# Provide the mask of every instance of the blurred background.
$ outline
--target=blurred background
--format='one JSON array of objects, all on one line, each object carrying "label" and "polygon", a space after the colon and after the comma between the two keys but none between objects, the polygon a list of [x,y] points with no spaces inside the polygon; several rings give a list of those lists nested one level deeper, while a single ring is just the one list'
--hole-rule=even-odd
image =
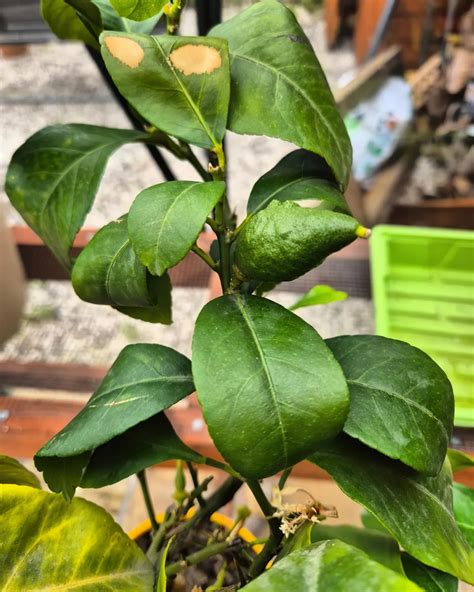
[{"label": "blurred background", "polygon": [[[296,311],[325,337],[343,334],[376,333],[406,340],[425,349],[445,369],[453,383],[457,402],[456,427],[452,445],[474,451],[474,330],[473,228],[474,222],[474,124],[474,10],[469,0],[305,0],[291,4],[323,67],[349,131],[354,149],[353,175],[346,196],[354,214],[363,224],[376,228],[370,243],[358,241],[327,259],[322,266],[290,284],[280,284],[268,297],[289,306],[316,284],[328,285],[348,295],[344,300]],[[108,308],[83,303],[74,293],[64,271],[10,205],[2,189],[0,196],[0,452],[27,459],[78,411],[125,344],[156,341],[189,355],[194,319],[207,300],[217,294],[215,279],[192,252],[173,271],[174,322],[170,327],[136,321]],[[56,123],[84,123],[123,128],[134,125],[108,82],[97,56],[79,42],[58,41],[41,19],[39,1],[0,0],[0,176],[3,180],[13,151],[38,129]],[[74,246],[77,253],[101,226],[126,212],[140,190],[169,178],[197,179],[193,168],[166,153],[150,154],[144,146],[125,146],[111,157],[96,202]],[[244,215],[248,195],[255,181],[295,147],[280,140],[228,134],[230,200],[239,218]],[[183,34],[205,34],[212,25],[235,14],[246,4],[232,1],[206,0],[189,4],[183,15]],[[134,509],[135,482],[133,478],[101,493],[91,492],[128,528],[141,516],[142,508]],[[180,404],[172,419],[189,445],[212,452],[212,447],[193,399]],[[358,508],[343,497],[322,474],[303,465],[295,474],[325,502],[339,495],[337,505],[345,522],[358,522]],[[159,489],[157,504],[163,508],[167,487]],[[210,244],[209,232],[202,234],[202,245]]]}]

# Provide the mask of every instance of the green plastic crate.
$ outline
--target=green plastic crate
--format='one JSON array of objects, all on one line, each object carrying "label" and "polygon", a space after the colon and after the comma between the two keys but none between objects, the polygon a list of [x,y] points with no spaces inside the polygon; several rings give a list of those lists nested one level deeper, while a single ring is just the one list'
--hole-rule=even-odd
[{"label": "green plastic crate", "polygon": [[402,340],[420,348],[431,356],[445,371],[452,383],[456,401],[455,424],[459,426],[474,427],[474,232],[444,229],[381,225],[374,229],[371,239],[371,261],[373,294],[375,307],[376,331],[381,335]]}]

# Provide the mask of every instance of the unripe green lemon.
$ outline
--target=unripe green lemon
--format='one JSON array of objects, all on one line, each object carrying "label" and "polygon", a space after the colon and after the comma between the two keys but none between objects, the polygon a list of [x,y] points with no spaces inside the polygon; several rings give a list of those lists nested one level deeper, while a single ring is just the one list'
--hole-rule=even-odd
[{"label": "unripe green lemon", "polygon": [[236,242],[235,261],[240,272],[247,278],[276,282],[292,280],[304,274],[320,264],[328,255],[348,245],[358,237],[367,237],[371,232],[364,228],[351,216],[331,211],[314,208],[304,208],[291,201],[280,202],[274,199],[268,207],[255,215],[242,230]]}]

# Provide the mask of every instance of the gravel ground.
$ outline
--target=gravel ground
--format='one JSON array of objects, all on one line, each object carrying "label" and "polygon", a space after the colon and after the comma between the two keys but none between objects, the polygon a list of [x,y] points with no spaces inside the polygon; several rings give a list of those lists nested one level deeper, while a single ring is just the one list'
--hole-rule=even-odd
[{"label": "gravel ground", "polygon": [[[153,341],[168,345],[188,354],[194,320],[207,298],[206,290],[177,288],[174,292],[174,325],[167,327],[147,324],[129,318],[103,306],[100,315],[97,308],[78,299],[67,282],[31,282],[29,286],[25,318],[18,333],[0,348],[0,359],[98,364],[110,364],[126,343]],[[2,180],[13,151],[33,133],[43,127],[55,123],[85,123],[122,128],[129,127],[127,119],[105,86],[94,64],[81,44],[53,42],[30,47],[26,55],[0,60],[1,79],[0,110],[0,176]],[[123,147],[110,160],[93,209],[86,221],[86,226],[99,227],[127,211],[135,195],[143,189],[163,180],[145,148],[133,145]],[[294,147],[284,142],[267,138],[229,134],[228,149],[231,200],[239,215],[243,214],[248,194],[255,180]],[[317,327],[324,337],[345,333],[373,332],[371,303],[364,300],[352,299],[323,307],[303,310],[302,316]],[[339,79],[355,67],[350,48],[328,54],[324,45],[324,22],[316,15],[298,9],[299,20],[313,43],[331,85],[336,88]],[[179,179],[196,179],[196,175],[190,166],[169,156],[168,161]],[[195,34],[195,14],[188,10],[182,27],[185,34]],[[276,293],[274,298],[284,304],[293,303],[296,294]],[[9,223],[21,223],[20,217],[10,206],[7,211]],[[226,9],[226,18],[237,10],[234,6]],[[0,193],[0,201],[6,201],[5,195]]]}]

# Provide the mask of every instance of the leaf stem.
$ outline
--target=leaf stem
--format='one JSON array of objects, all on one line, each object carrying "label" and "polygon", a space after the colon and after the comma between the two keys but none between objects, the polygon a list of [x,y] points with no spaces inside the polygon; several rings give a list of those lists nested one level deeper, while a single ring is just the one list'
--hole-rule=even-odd
[{"label": "leaf stem", "polygon": [[267,519],[271,534],[261,553],[255,559],[249,571],[249,576],[253,579],[263,572],[267,564],[277,551],[283,537],[283,534],[279,527],[279,520],[272,517],[275,509],[268,500],[263,491],[258,481],[250,479],[247,483],[262,511]]},{"label": "leaf stem", "polygon": [[196,155],[190,146],[186,144],[187,148],[187,154],[186,158],[194,168],[204,181],[208,181],[212,180],[212,176],[204,167],[198,159]]},{"label": "leaf stem", "polygon": [[278,482],[278,487],[281,491],[285,486],[286,482],[290,475],[293,469],[293,467],[291,466],[283,471],[280,477],[279,484]]},{"label": "leaf stem", "polygon": [[192,246],[191,250],[199,256],[211,269],[216,270],[217,270],[218,266],[216,262],[213,260],[211,256],[202,249],[195,244],[195,245]]},{"label": "leaf stem", "polygon": [[152,532],[155,533],[158,531],[159,527],[158,523],[157,523],[152,501],[145,474],[145,469],[137,473],[138,480],[139,480],[146,508],[149,518],[151,525]]},{"label": "leaf stem", "polygon": [[231,242],[235,241],[240,233],[247,224],[252,218],[254,214],[250,212],[246,217],[240,224],[232,233],[230,238]]},{"label": "leaf stem", "polygon": [[166,573],[168,576],[176,574],[188,567],[188,566],[195,565],[213,556],[228,550],[231,546],[235,546],[235,541],[229,542],[220,542],[208,545],[205,547],[191,554],[184,559],[170,564],[166,568]]},{"label": "leaf stem", "polygon": [[[202,497],[201,492],[198,476],[198,472],[194,466],[190,461],[186,461],[186,465],[190,474],[193,484],[195,493],[195,497],[202,508],[204,505],[204,501]],[[192,491],[191,495],[194,493]]]}]

